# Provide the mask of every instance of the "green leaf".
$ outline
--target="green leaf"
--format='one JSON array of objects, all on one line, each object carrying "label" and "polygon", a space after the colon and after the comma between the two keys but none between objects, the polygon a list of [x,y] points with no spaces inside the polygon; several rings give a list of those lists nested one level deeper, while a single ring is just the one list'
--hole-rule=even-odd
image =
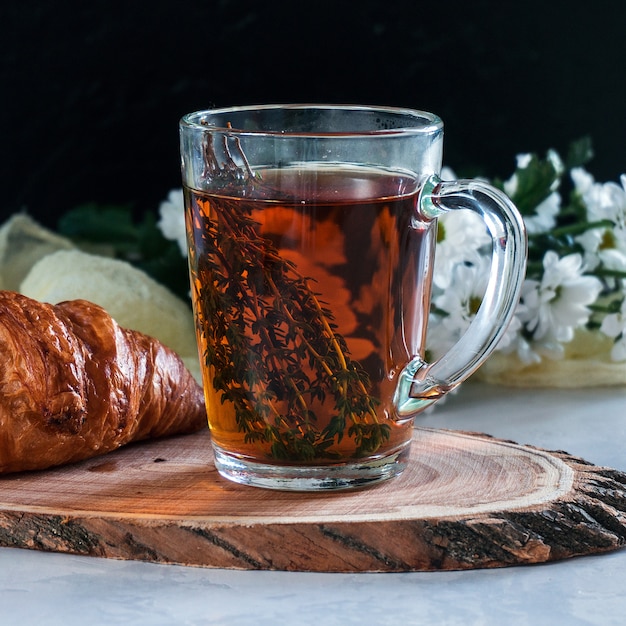
[{"label": "green leaf", "polygon": [[147,211],[141,221],[134,222],[131,205],[99,205],[95,203],[88,203],[70,210],[60,218],[57,229],[60,234],[69,238],[79,246],[89,244],[105,244],[111,248],[114,257],[128,262],[150,275],[153,279],[167,287],[182,299],[188,301],[189,283],[187,261],[181,253],[177,243],[166,239],[158,227],[155,215]]},{"label": "green leaf", "polygon": [[590,161],[594,155],[591,138],[588,136],[584,136],[570,144],[565,164],[567,170],[577,167],[581,167]]},{"label": "green leaf", "polygon": [[511,198],[523,215],[530,215],[534,214],[536,207],[552,193],[555,184],[560,178],[560,172],[558,172],[550,159],[542,160],[533,155],[527,167],[517,169],[516,174],[518,182],[517,189]]},{"label": "green leaf", "polygon": [[109,243],[116,246],[137,242],[138,237],[138,230],[132,220],[131,205],[122,206],[100,205],[93,203],[88,203],[75,208],[67,212],[59,219],[57,228],[59,233],[73,240],[82,240],[97,243]]}]

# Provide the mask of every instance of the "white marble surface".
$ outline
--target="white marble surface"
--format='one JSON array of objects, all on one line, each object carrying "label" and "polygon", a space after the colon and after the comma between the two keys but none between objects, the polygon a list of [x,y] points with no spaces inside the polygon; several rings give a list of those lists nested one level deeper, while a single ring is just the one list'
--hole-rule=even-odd
[{"label": "white marble surface", "polygon": [[[493,570],[396,574],[324,574],[217,570],[160,565],[0,548],[0,625],[58,625],[223,625],[227,626],[295,624],[299,626],[370,625],[522,625],[565,624],[572,626],[595,624],[606,626],[626,624],[626,550],[546,564]],[[469,383],[436,410],[418,420],[424,425],[484,432],[494,436],[551,449],[561,449],[592,462],[626,471],[626,389],[582,390],[514,390]]]}]

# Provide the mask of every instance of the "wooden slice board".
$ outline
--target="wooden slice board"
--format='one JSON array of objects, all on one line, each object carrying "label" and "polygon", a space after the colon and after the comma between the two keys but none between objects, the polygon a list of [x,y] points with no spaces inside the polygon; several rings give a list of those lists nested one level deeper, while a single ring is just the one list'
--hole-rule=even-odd
[{"label": "wooden slice board", "polygon": [[614,550],[626,544],[626,473],[595,466],[562,452],[552,452],[495,439],[483,434],[420,428],[415,430],[409,466],[400,477],[363,490],[347,492],[301,493],[271,491],[233,484],[219,477],[213,466],[208,432],[132,445],[99,458],[54,470],[0,477],[0,545],[105,557],[220,568],[350,572],[453,570],[530,564]]}]

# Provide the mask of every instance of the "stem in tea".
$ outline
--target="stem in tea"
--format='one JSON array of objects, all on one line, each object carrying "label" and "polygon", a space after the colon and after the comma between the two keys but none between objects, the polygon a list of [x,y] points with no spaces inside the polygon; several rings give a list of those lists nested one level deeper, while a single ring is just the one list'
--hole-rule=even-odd
[{"label": "stem in tea", "polygon": [[[375,409],[378,401],[368,393],[369,377],[357,361],[351,360],[344,337],[338,332],[332,311],[322,303],[311,287],[311,280],[301,275],[294,263],[282,257],[271,241],[260,235],[259,225],[238,201],[222,198],[215,202],[198,198],[199,217],[195,224],[210,253],[198,258],[192,250],[191,264],[204,279],[195,283],[203,317],[201,323],[206,349],[204,358],[213,375],[213,386],[221,395],[221,402],[232,402],[238,427],[247,441],[268,444],[272,456],[277,459],[307,461],[338,456],[330,448],[340,443],[345,433],[353,439],[357,457],[375,452],[390,436],[390,426],[379,422]],[[325,426],[319,426],[316,411],[327,398],[333,401],[333,415]]]}]

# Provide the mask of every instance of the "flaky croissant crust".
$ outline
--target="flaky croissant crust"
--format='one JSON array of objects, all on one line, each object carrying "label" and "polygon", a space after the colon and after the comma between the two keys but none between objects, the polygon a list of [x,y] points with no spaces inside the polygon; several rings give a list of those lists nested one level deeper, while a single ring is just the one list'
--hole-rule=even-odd
[{"label": "flaky croissant crust", "polygon": [[82,299],[53,305],[39,302],[14,292],[0,291],[0,473],[40,469],[78,461],[111,451],[130,442],[149,438],[197,431],[208,426],[202,389],[177,355],[154,338],[120,327],[103,308]]}]

